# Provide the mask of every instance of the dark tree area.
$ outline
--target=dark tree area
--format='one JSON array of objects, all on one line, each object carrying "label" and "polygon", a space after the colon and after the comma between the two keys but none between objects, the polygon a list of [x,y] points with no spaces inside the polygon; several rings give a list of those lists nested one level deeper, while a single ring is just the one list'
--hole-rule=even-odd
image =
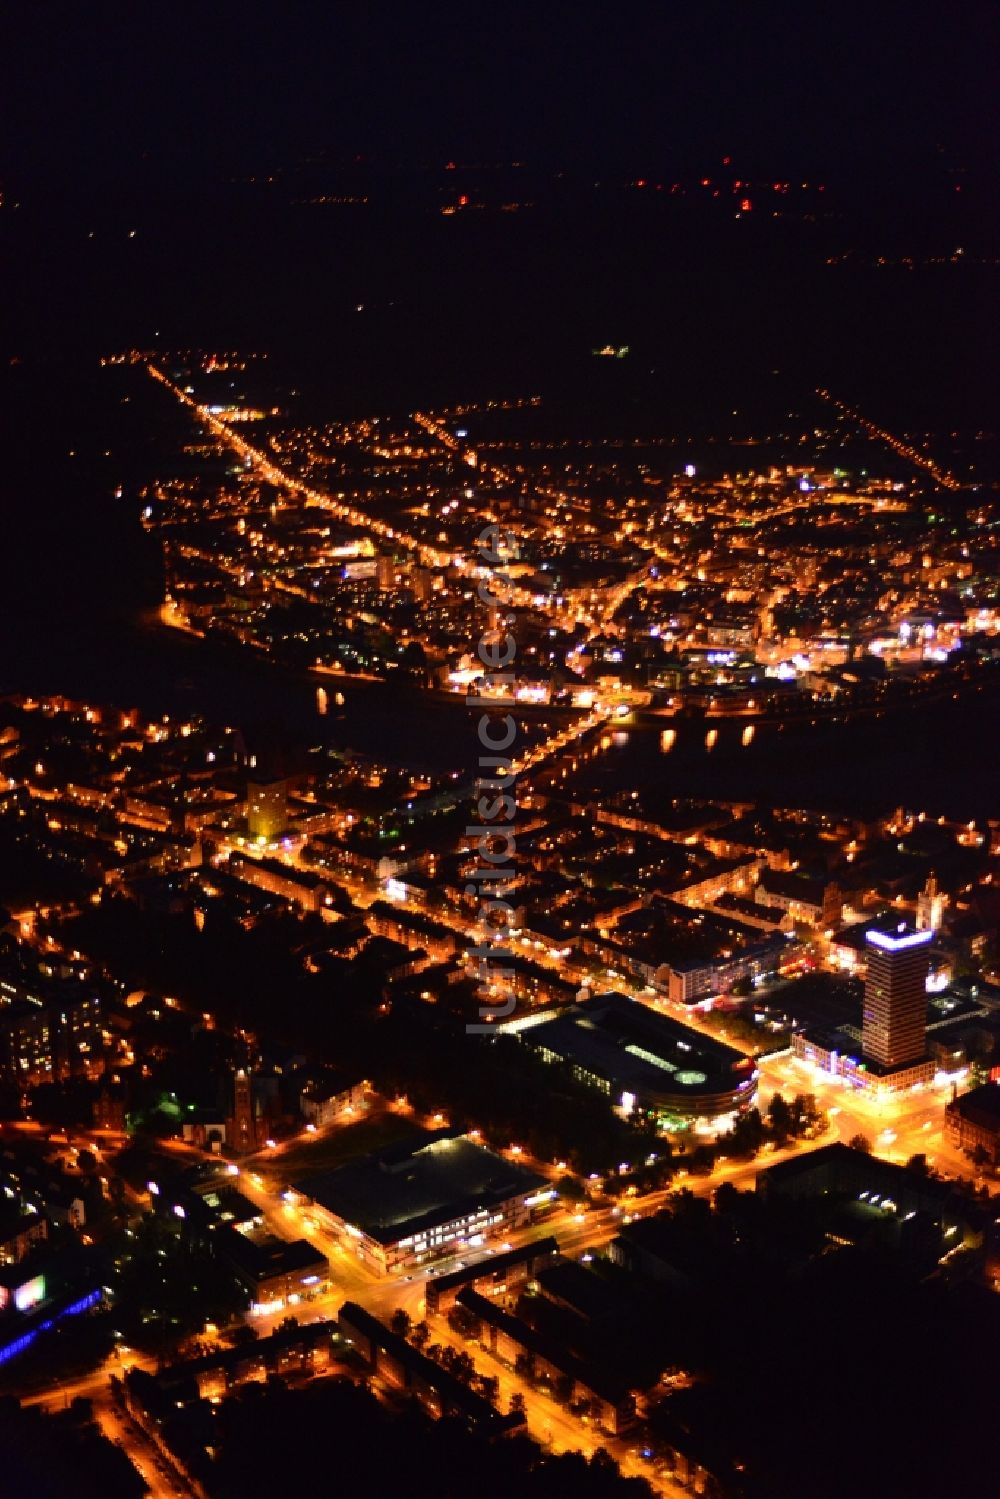
[{"label": "dark tree area", "polygon": [[[502,1147],[516,1141],[541,1160],[562,1160],[578,1175],[607,1174],[612,1192],[655,1190],[667,1184],[680,1163],[671,1147],[647,1118],[620,1119],[563,1066],[545,1064],[512,1037],[468,1035],[464,1023],[479,1019],[472,984],[449,985],[438,1004],[396,1002],[376,947],[349,960],[331,956],[316,972],[305,967],[302,954],[335,931],[317,919],[274,914],[248,930],[223,912],[210,912],[199,932],[189,912],[169,915],[144,911],[125,899],[111,898],[84,912],[60,934],[63,941],[98,958],[110,956],[131,985],[178,998],[180,1011],[160,1011],[155,1023],[138,1011],[133,1024],[133,1047],[157,1059],[150,1077],[136,1081],[131,1102],[132,1119],[153,1136],[177,1130],[173,1095],[188,1106],[225,1107],[219,1081],[227,1074],[230,1045],[223,1030],[192,1029],[192,1014],[213,1014],[222,1026],[248,1030],[267,1040],[288,1044],[370,1079],[377,1090],[391,1096],[404,1094],[420,1112],[444,1112],[455,1127],[480,1129],[488,1143]],[[752,1109],[716,1147],[701,1146],[684,1154],[683,1165],[695,1174],[709,1170],[720,1152],[750,1159],[767,1140],[780,1146],[819,1127],[822,1120],[811,1096],[787,1101],[777,1096],[764,1117]],[[73,1099],[37,1100],[46,1117],[73,1112]],[[164,1026],[171,1032],[171,1045],[164,1050]]]},{"label": "dark tree area", "polygon": [[201,1331],[206,1319],[223,1323],[246,1306],[247,1298],[222,1260],[211,1255],[159,1217],[145,1216],[136,1229],[123,1237],[115,1263],[116,1321],[128,1345],[163,1354],[183,1339]]},{"label": "dark tree area", "polygon": [[778,1301],[769,1299],[755,1308],[753,1320],[761,1335],[733,1341],[710,1388],[682,1393],[678,1410],[707,1430],[726,1430],[729,1448],[746,1465],[748,1499],[835,1499],[870,1499],[900,1493],[922,1499],[953,1491],[957,1472],[968,1492],[989,1492],[995,1481],[995,1462],[987,1447],[995,1392],[982,1367],[982,1350],[1000,1334],[996,1309],[984,1293],[909,1283],[891,1264],[876,1264],[849,1251],[820,1261],[811,1275]]},{"label": "dark tree area", "polygon": [[301,1473],[336,1475],[336,1489],[347,1494],[373,1487],[378,1494],[433,1493],[452,1499],[474,1493],[482,1499],[509,1499],[513,1493],[532,1499],[570,1499],[642,1499],[651,1492],[643,1480],[622,1478],[605,1454],[548,1456],[526,1438],[517,1436],[489,1444],[450,1419],[432,1422],[416,1411],[392,1414],[368,1392],[342,1380],[323,1380],[293,1393],[275,1379],[265,1386],[248,1384],[220,1407],[213,1436],[218,1454],[206,1484],[214,1499],[245,1499],[248,1494],[287,1492],[291,1463]]},{"label": "dark tree area", "polygon": [[[150,1134],[174,1132],[176,1124],[162,1100],[174,1093],[188,1105],[220,1106],[219,1084],[226,1072],[227,1045],[223,1031],[192,1030],[191,1013],[215,1015],[221,1026],[248,1030],[268,1040],[300,1047],[313,1057],[354,1071],[387,1095],[405,1094],[420,1112],[444,1112],[454,1126],[481,1129],[488,1142],[502,1147],[516,1141],[541,1160],[563,1160],[580,1175],[615,1173],[615,1189],[647,1191],[665,1185],[677,1167],[670,1146],[643,1117],[621,1120],[563,1066],[545,1064],[512,1037],[468,1035],[464,1023],[479,1018],[472,985],[451,985],[439,1004],[395,1003],[377,947],[350,960],[332,958],[318,971],[308,971],[301,958],[306,948],[335,931],[317,919],[274,914],[248,930],[222,911],[209,913],[200,932],[189,913],[166,915],[144,911],[123,898],[110,898],[68,924],[60,940],[97,958],[111,957],[130,985],[177,997],[181,1011],[160,1011],[155,1024],[137,1013],[132,1041],[137,1051],[158,1056],[153,1075],[137,1084],[131,1104],[133,1115]],[[684,1165],[694,1173],[710,1169],[718,1152],[751,1158],[766,1140],[780,1145],[818,1128],[823,1119],[809,1095],[788,1101],[774,1097],[765,1118],[752,1109],[715,1148],[703,1146],[685,1156]],[[38,1102],[51,1115],[72,1110],[72,1100],[47,1102]],[[172,1028],[172,1045],[164,1051],[164,1027]]]},{"label": "dark tree area", "polygon": [[10,1392],[23,1395],[26,1390],[44,1387],[50,1389],[56,1380],[69,1381],[87,1374],[105,1362],[115,1346],[114,1332],[115,1316],[113,1312],[94,1312],[89,1314],[69,1317],[59,1322],[17,1357],[0,1366],[0,1393]]},{"label": "dark tree area", "polygon": [[106,1440],[93,1421],[88,1401],[74,1400],[68,1409],[49,1415],[37,1407],[20,1407],[14,1398],[0,1399],[0,1445],[3,1473],[0,1489],[5,1495],[31,1495],[33,1499],[65,1499],[69,1494],[84,1499],[140,1499],[148,1490],[122,1451]]},{"label": "dark tree area", "polygon": [[739,1118],[730,1132],[718,1140],[715,1154],[724,1154],[751,1160],[766,1142],[770,1142],[780,1148],[795,1140],[816,1132],[826,1121],[812,1094],[798,1094],[789,1102],[778,1092],[772,1098],[764,1115],[756,1108],[752,1108]]},{"label": "dark tree area", "polygon": [[297,1041],[321,1016],[334,997],[321,979],[306,974],[297,952],[313,933],[310,924],[293,917],[275,916],[248,930],[221,908],[210,908],[200,932],[188,910],[174,915],[145,911],[123,897],[111,897],[88,909],[61,929],[66,942],[94,958],[107,960],[130,986],[174,996],[193,1011],[211,1013],[221,1021],[256,1029],[288,1031],[275,1039]]},{"label": "dark tree area", "polygon": [[659,1314],[648,1322],[650,1338],[659,1335],[675,1363],[697,1375],[692,1387],[673,1393],[652,1417],[652,1429],[665,1439],[695,1446],[713,1472],[731,1482],[742,1499],[874,1499],[899,1493],[922,1499],[952,1491],[957,1471],[969,1492],[987,1492],[994,1484],[994,1460],[987,1441],[996,1391],[982,1357],[1000,1335],[1000,1307],[995,1296],[973,1283],[927,1274],[927,1265],[870,1241],[860,1247],[833,1247],[823,1228],[834,1208],[826,1201],[765,1200],[724,1185],[717,1191],[715,1212],[703,1199],[680,1197],[673,1208],[663,1250],[685,1278],[684,1289],[658,1290]]}]

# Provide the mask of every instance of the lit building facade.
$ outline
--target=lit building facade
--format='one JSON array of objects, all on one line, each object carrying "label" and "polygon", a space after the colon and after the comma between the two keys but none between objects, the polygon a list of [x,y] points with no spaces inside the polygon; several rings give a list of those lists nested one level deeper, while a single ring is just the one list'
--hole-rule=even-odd
[{"label": "lit building facade", "polygon": [[926,985],[929,963],[928,949],[935,935],[931,930],[914,931],[901,923],[893,933],[874,930],[865,933],[866,976],[861,1029],[853,1025],[835,1029],[809,1028],[792,1036],[792,1052],[797,1058],[873,1096],[899,1093],[934,1080],[939,1064],[928,1052]]},{"label": "lit building facade", "polygon": [[247,828],[250,836],[269,840],[284,831],[287,821],[288,782],[283,779],[249,781],[247,791]]},{"label": "lit building facade", "polygon": [[936,877],[932,874],[928,878],[917,900],[916,925],[918,929],[936,931],[941,928],[944,912],[948,904],[948,898],[940,891]]},{"label": "lit building facade", "polygon": [[539,1016],[536,1023],[512,1028],[522,1042],[547,1062],[567,1064],[578,1081],[603,1093],[624,1115],[636,1112],[658,1119],[663,1125],[703,1124],[720,1130],[754,1106],[758,1076],[752,1058],[643,1004],[614,992],[581,1001],[569,1009]]},{"label": "lit building facade", "polygon": [[451,1131],[425,1132],[420,1139],[353,1162],[305,1182],[288,1195],[308,1207],[311,1215],[378,1275],[398,1273],[468,1245],[476,1247],[492,1238],[503,1238],[532,1222],[536,1210],[551,1202],[558,1194],[543,1177]]},{"label": "lit building facade", "polygon": [[982,1152],[988,1163],[994,1166],[1000,1161],[1000,1084],[990,1081],[956,1098],[946,1106],[944,1122],[945,1138],[958,1148],[969,1153]]},{"label": "lit building facade", "polygon": [[862,1039],[862,1055],[888,1069],[902,1068],[918,1063],[926,1056],[926,982],[928,971],[928,947],[933,938],[932,930],[911,931],[902,926],[893,935],[871,930],[865,937],[869,948],[864,1000]]}]

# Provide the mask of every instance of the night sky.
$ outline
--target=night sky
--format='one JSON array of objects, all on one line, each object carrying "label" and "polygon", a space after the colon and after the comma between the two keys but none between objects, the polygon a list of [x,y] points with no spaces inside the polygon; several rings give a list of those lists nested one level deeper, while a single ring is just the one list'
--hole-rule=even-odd
[{"label": "night sky", "polygon": [[926,166],[936,148],[964,166],[986,167],[996,133],[997,7],[988,3],[888,3],[701,0],[697,3],[570,4],[563,0],[532,4],[328,4],[95,2],[22,5],[5,29],[3,170],[16,184],[40,177],[67,187],[99,183],[185,184],[216,171],[252,167],[322,147],[394,158],[523,157],[535,162],[635,169],[663,162],[697,166],[724,153],[751,166],[842,172],[869,183]]}]

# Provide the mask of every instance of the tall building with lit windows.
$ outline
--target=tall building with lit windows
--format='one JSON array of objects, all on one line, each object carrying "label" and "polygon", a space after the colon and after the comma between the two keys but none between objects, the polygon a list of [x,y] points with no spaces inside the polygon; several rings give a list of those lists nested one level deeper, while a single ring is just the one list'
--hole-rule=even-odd
[{"label": "tall building with lit windows", "polygon": [[248,782],[247,795],[247,827],[250,837],[270,839],[283,832],[287,824],[288,808],[288,781],[282,778],[252,780]]},{"label": "tall building with lit windows", "polygon": [[932,930],[915,931],[900,923],[895,932],[868,931],[867,935],[868,959],[864,999],[862,1038],[863,1055],[887,1069],[901,1068],[919,1061],[926,1055],[926,981],[929,963],[928,948],[934,937]]},{"label": "tall building with lit windows", "polygon": [[394,557],[390,554],[381,554],[377,557],[376,566],[376,576],[378,587],[381,591],[391,591],[395,586],[396,569]]}]

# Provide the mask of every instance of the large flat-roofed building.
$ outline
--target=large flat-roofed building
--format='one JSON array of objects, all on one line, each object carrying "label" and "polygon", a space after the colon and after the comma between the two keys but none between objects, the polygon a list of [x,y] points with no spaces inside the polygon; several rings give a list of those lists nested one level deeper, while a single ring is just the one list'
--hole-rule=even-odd
[{"label": "large flat-roofed building", "polygon": [[939,1064],[928,1048],[926,982],[928,970],[928,945],[935,939],[932,930],[915,931],[901,923],[887,930],[872,928],[865,930],[866,974],[861,1027],[854,1025],[808,1027],[792,1036],[793,1055],[875,1097],[902,1092],[933,1080]]},{"label": "large flat-roofed building", "polygon": [[928,946],[933,940],[932,930],[912,931],[901,923],[895,932],[871,931],[867,932],[868,957],[864,1002],[862,1046],[864,1056],[887,1068],[912,1066],[926,1056],[926,983],[929,961]]},{"label": "large flat-roofed building", "polygon": [[305,1240],[282,1240],[264,1232],[252,1237],[231,1226],[224,1226],[219,1232],[216,1242],[217,1252],[229,1261],[237,1278],[248,1293],[253,1307],[268,1310],[296,1303],[323,1283],[329,1277],[329,1265],[325,1257]]},{"label": "large flat-roofed building", "polygon": [[864,1060],[857,1027],[849,1026],[840,1029],[815,1027],[793,1034],[792,1051],[794,1056],[834,1077],[838,1077],[859,1090],[875,1098],[899,1093],[933,1081],[939,1066],[933,1057],[927,1056],[907,1065],[890,1068],[873,1059]]},{"label": "large flat-roofed building", "polygon": [[548,1061],[565,1061],[579,1080],[603,1092],[616,1108],[686,1121],[719,1119],[750,1108],[756,1093],[757,1072],[752,1059],[729,1046],[697,1032],[639,1002],[614,992],[583,1000],[562,1013],[516,1031],[522,1041]]},{"label": "large flat-roofed building", "polygon": [[297,869],[276,859],[256,859],[235,850],[229,857],[227,871],[240,881],[257,887],[309,912],[321,912],[334,903],[330,885],[315,871]]},{"label": "large flat-roofed building", "polygon": [[312,1214],[350,1246],[365,1265],[377,1274],[389,1274],[430,1260],[451,1250],[505,1234],[530,1222],[534,1210],[553,1199],[557,1192],[537,1173],[507,1160],[453,1131],[421,1132],[414,1140],[368,1156],[302,1182],[294,1194],[312,1204]]},{"label": "large flat-roofed building", "polygon": [[984,1152],[990,1164],[995,1166],[1000,1160],[1000,1082],[990,1081],[954,1099],[945,1107],[945,1137],[961,1149],[970,1153],[978,1151]]},{"label": "large flat-roofed building", "polygon": [[484,1259],[427,1282],[426,1303],[430,1312],[447,1312],[463,1289],[474,1289],[491,1297],[505,1296],[535,1279],[540,1271],[558,1259],[558,1243],[554,1237],[545,1237],[525,1245]]},{"label": "large flat-roofed building", "polygon": [[904,1221],[908,1215],[924,1214],[936,1229],[942,1247],[949,1250],[963,1243],[972,1247],[981,1242],[988,1215],[981,1204],[963,1194],[952,1181],[942,1180],[836,1142],[778,1163],[757,1174],[756,1191],[764,1196],[786,1196],[794,1198],[842,1197],[866,1204]]},{"label": "large flat-roofed building", "polygon": [[647,976],[656,988],[663,989],[672,1003],[692,1005],[729,991],[736,982],[782,971],[799,955],[800,950],[789,934],[772,933],[739,949],[730,956],[692,960],[663,965],[663,972]]}]

